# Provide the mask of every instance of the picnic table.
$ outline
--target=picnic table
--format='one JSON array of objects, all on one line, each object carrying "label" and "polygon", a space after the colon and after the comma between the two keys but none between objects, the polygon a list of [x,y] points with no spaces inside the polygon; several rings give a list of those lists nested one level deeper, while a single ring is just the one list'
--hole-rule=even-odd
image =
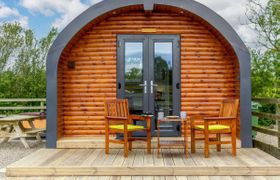
[{"label": "picnic table", "polygon": [[[11,115],[4,117],[0,118],[0,139],[3,138],[3,139],[0,143],[3,143],[8,141],[12,139],[20,138],[20,139],[23,144],[25,148],[30,148],[26,140],[27,137],[36,137],[37,141],[41,141],[41,134],[46,130],[44,129],[35,128],[33,121],[38,118],[38,116],[24,115]],[[24,120],[28,122],[31,128],[24,128],[23,124]]]}]

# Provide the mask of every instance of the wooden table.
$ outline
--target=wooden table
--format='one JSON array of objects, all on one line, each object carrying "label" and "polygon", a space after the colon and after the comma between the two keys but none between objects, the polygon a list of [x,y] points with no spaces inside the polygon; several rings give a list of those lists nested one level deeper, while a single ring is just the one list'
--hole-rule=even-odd
[{"label": "wooden table", "polygon": [[[22,115],[11,115],[6,117],[0,118],[0,139],[3,138],[3,139],[0,143],[3,143],[8,141],[12,139],[19,138],[25,147],[26,148],[30,148],[26,141],[26,137],[36,137],[37,141],[41,141],[41,133],[46,129],[39,129],[34,127],[33,121],[38,118],[38,116]],[[25,120],[28,122],[31,128],[24,128],[22,124]]]},{"label": "wooden table", "polygon": [[[157,129],[158,150],[158,158],[160,153],[160,148],[166,146],[164,147],[177,146],[183,146],[185,151],[186,158],[188,158],[188,140],[187,123],[187,119],[175,118],[173,119],[166,118],[162,119],[158,119],[157,122],[158,131]],[[160,124],[163,123],[171,123],[174,122],[181,122],[182,128],[181,127],[181,131],[183,127],[184,129],[184,139],[182,140],[160,140]]]}]

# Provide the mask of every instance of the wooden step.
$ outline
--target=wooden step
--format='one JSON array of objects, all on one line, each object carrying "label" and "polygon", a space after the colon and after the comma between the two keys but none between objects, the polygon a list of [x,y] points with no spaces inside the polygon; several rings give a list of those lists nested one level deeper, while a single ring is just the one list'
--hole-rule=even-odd
[{"label": "wooden step", "polygon": [[238,149],[236,157],[232,157],[230,151],[226,149],[219,153],[211,149],[210,158],[204,158],[203,154],[203,150],[198,150],[196,154],[189,154],[189,158],[186,159],[182,149],[163,149],[158,157],[155,148],[151,154],[146,154],[145,149],[133,149],[129,154],[128,158],[124,158],[122,149],[111,149],[110,154],[106,156],[104,149],[42,149],[26,157],[21,160],[10,165],[6,169],[6,176],[11,177],[42,176],[199,176],[261,176],[280,176],[280,160],[273,157],[260,150],[251,148],[253,149]]}]

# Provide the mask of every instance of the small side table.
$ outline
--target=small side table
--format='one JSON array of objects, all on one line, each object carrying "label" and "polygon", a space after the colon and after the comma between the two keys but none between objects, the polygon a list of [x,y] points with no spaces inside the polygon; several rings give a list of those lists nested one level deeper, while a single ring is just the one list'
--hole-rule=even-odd
[{"label": "small side table", "polygon": [[[157,133],[158,147],[158,158],[160,153],[160,148],[163,147],[178,146],[182,146],[184,147],[184,151],[187,159],[188,157],[188,140],[187,123],[187,119],[176,118],[172,119],[168,118],[163,118],[165,119],[158,119],[157,121],[158,129]],[[181,122],[182,125],[184,129],[184,139],[182,140],[160,140],[160,124],[163,123],[171,123],[173,122]]]}]

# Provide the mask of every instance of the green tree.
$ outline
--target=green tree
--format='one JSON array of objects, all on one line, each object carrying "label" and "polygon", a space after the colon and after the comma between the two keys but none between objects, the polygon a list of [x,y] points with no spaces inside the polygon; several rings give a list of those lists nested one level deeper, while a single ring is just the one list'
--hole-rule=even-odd
[{"label": "green tree", "polygon": [[252,78],[252,93],[253,97],[277,97],[277,90],[278,86],[277,84],[279,76],[279,73],[277,76],[277,70],[274,68],[276,67],[273,63],[278,64],[270,60],[270,58],[269,53],[265,53],[263,54],[259,52],[261,51],[251,50],[252,62],[251,72]]},{"label": "green tree", "polygon": [[50,46],[57,35],[57,29],[52,29],[45,38],[37,39],[34,33],[31,29],[24,29],[17,23],[9,24],[11,23],[7,23],[0,26],[0,94],[0,98],[39,98],[46,96],[46,57]]},{"label": "green tree", "polygon": [[[164,84],[166,83],[170,83],[172,80],[171,75],[172,77],[172,69],[169,69],[167,62],[164,58],[160,56],[156,56],[155,59],[154,71],[156,72],[154,76],[155,76],[155,80],[156,82],[160,82]],[[167,81],[169,82],[166,82]]]},{"label": "green tree", "polygon": [[280,0],[269,0],[266,6],[264,6],[257,0],[250,0],[249,6],[249,10],[247,15],[250,22],[258,34],[258,38],[257,41],[259,46],[255,49],[251,50],[252,58],[252,92],[253,96],[260,97],[280,97],[280,38],[279,40],[280,32]]},{"label": "green tree", "polygon": [[14,58],[13,56],[18,49],[22,46],[22,42],[23,40],[21,34],[23,30],[23,28],[18,24],[11,24],[7,23],[0,26],[0,73],[4,71],[8,64],[8,61]]},{"label": "green tree", "polygon": [[129,72],[126,72],[126,80],[133,80],[142,81],[142,74],[141,69],[133,67],[134,68],[131,68]]}]

